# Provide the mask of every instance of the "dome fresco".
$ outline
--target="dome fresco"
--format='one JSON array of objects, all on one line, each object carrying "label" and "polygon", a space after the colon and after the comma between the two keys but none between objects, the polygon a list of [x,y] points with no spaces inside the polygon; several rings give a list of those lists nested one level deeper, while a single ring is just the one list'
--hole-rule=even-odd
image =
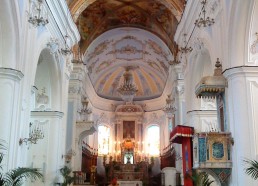
[{"label": "dome fresco", "polygon": [[159,97],[163,91],[168,77],[169,63],[173,60],[173,56],[166,44],[155,35],[147,31],[137,28],[123,27],[125,28],[117,28],[106,32],[100,36],[89,46],[84,55],[84,62],[87,66],[92,84],[97,94],[101,97],[116,100],[121,100],[117,89],[123,81],[123,74],[125,71],[125,67],[130,66],[135,67],[132,71],[134,82],[138,90],[135,96],[134,100],[145,100]]}]

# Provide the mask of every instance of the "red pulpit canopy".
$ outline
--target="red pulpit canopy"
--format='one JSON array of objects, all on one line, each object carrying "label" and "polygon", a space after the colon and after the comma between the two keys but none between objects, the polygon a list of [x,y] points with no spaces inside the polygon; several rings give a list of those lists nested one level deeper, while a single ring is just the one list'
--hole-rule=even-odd
[{"label": "red pulpit canopy", "polygon": [[192,127],[180,125],[177,125],[170,134],[170,141],[173,143],[177,143],[182,144],[182,138],[188,138],[193,136],[194,132],[194,128]]}]

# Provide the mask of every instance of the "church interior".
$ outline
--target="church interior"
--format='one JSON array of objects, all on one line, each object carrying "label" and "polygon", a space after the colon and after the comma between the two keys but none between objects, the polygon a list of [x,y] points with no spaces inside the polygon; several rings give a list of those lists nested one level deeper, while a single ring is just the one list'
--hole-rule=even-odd
[{"label": "church interior", "polygon": [[[68,185],[81,186],[85,185],[154,186],[257,186],[258,171],[256,167],[256,176],[248,171],[248,162],[255,161],[258,168],[258,20],[258,0],[63,0],[1,0],[0,5],[0,166],[0,177],[6,172],[21,167],[35,168],[39,169],[43,177],[37,180],[25,180],[24,185],[33,186]],[[202,180],[198,184],[196,178]],[[210,183],[204,184],[204,179]]]}]

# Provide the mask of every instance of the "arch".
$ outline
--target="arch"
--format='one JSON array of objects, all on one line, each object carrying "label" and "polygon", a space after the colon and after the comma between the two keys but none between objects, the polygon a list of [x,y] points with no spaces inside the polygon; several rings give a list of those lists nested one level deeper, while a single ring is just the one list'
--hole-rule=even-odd
[{"label": "arch", "polygon": [[[219,178],[212,170],[208,169],[201,169],[201,172],[205,172],[209,175],[209,179],[211,180],[215,180],[214,181],[211,185],[212,186],[221,186],[221,183]],[[213,178],[210,178],[211,177]]]},{"label": "arch", "polygon": [[213,71],[212,64],[210,56],[210,52],[205,48],[203,48],[203,49],[191,57],[189,65],[189,67],[187,68],[191,69],[186,77],[186,99],[187,107],[187,111],[198,110],[200,110],[201,107],[200,100],[196,98],[195,93],[195,87],[202,77],[207,76],[213,75]]},{"label": "arch", "polygon": [[82,142],[86,137],[91,135],[95,132],[97,131],[97,130],[93,124],[92,122],[91,126],[89,123],[89,126],[87,128],[83,128],[83,130],[79,129],[80,128],[76,129],[79,131],[77,131],[78,137],[78,144],[79,146],[78,145],[79,149],[82,145]]},{"label": "arch", "polygon": [[44,95],[47,96],[44,103],[38,101],[43,101],[43,100],[37,100],[37,102],[35,106],[39,108],[39,110],[42,105],[42,109],[60,110],[61,108],[61,72],[55,59],[50,53],[48,49],[46,49],[46,48],[41,51],[37,65],[34,84],[37,87],[38,91],[38,99],[40,98],[40,95]]},{"label": "arch", "polygon": [[258,15],[258,0],[254,0],[252,14],[251,12],[250,25],[249,30],[248,47],[248,63],[252,64],[257,66],[258,64],[258,29],[258,23],[257,19]]},{"label": "arch", "polygon": [[228,33],[227,33],[229,44],[228,49],[229,47],[229,63],[227,67],[226,65],[226,68],[237,67],[235,66],[251,65],[249,64],[248,63],[248,47],[250,24],[252,12],[254,5],[254,0],[247,1],[237,0],[233,2],[235,3],[231,3],[231,10],[228,21],[229,25]]},{"label": "arch", "polygon": [[15,19],[16,17],[13,12],[13,8],[12,1],[3,1],[2,3],[1,1],[0,12],[0,62],[0,67],[10,68],[17,69],[17,47],[19,47],[18,36],[19,34],[15,33],[20,29],[16,29],[17,25],[16,23],[15,25]]}]

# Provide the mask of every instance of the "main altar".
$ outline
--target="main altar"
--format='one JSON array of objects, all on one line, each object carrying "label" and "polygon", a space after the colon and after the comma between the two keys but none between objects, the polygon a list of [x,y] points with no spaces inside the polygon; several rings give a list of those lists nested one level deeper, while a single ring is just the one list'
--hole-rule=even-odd
[{"label": "main altar", "polygon": [[108,170],[107,175],[110,180],[114,178],[118,180],[119,185],[127,186],[141,186],[143,181],[148,179],[148,168],[150,167],[148,159],[144,154],[143,150],[144,148],[142,119],[143,121],[143,110],[140,105],[136,105],[131,102],[128,102],[122,105],[118,105],[115,111],[116,121],[114,129],[114,144],[115,144],[113,156],[109,159],[109,163],[105,165],[106,169]]}]

